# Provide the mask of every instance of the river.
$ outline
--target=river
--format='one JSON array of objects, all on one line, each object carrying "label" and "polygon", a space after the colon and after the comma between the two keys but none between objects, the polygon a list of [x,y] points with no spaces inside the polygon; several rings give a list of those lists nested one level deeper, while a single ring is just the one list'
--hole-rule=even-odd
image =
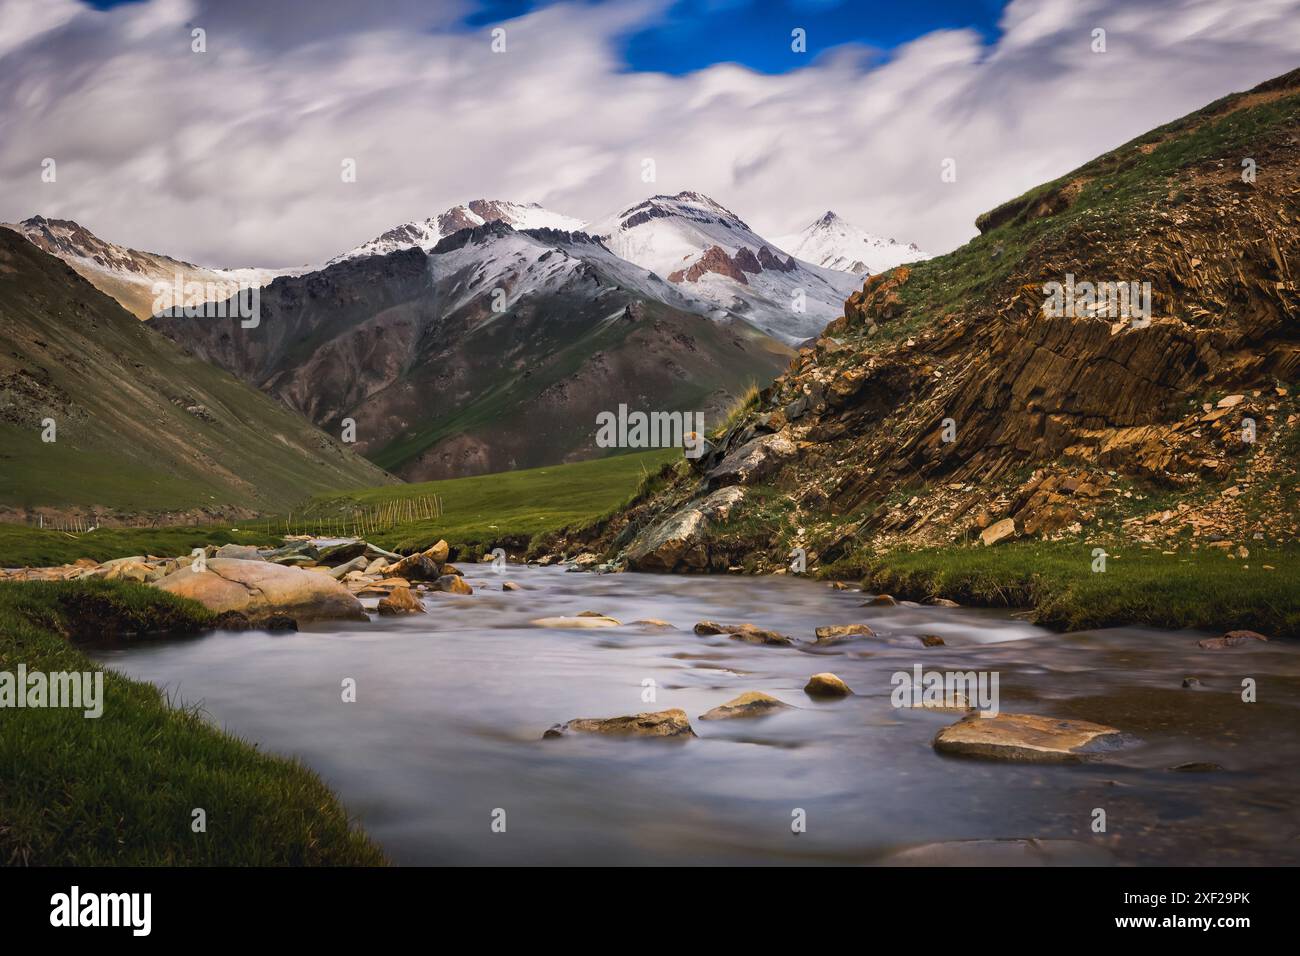
[{"label": "river", "polygon": [[[888,863],[907,848],[942,842],[931,861],[1012,862],[1024,851],[985,840],[1059,840],[1048,858],[1063,862],[1130,864],[1300,864],[1300,817],[1294,808],[1300,778],[1300,648],[1279,643],[1206,652],[1195,645],[1200,633],[1123,628],[1058,635],[996,610],[860,606],[865,595],[791,577],[604,575],[512,566],[501,577],[482,564],[466,569],[474,595],[424,594],[428,615],[306,627],[298,633],[232,633],[91,649],[97,660],[203,708],[216,723],[267,750],[297,756],[319,773],[397,864],[621,864]],[[1095,762],[1060,766],[1015,764],[940,756],[929,741],[956,714],[891,706],[892,676],[919,663],[929,670],[997,672],[1002,712],[1028,712],[1098,721],[1125,731],[1125,746]],[[685,740],[541,737],[548,726],[577,717],[606,717],[675,707],[685,708],[699,737]],[[751,622],[811,642],[816,625],[867,622],[880,636],[824,649],[755,646],[691,632],[699,619]],[[770,693],[795,707],[760,719],[700,721],[698,715],[749,689]],[[532,626],[530,619],[600,611],[626,622],[655,617],[677,626],[558,630]],[[810,674],[834,671],[856,692],[847,699],[816,703],[801,690]],[[1243,677],[1257,681],[1257,702],[1241,701]],[[356,681],[356,702],[342,701],[344,678]],[[1191,763],[1222,766],[1196,773],[1169,769]],[[920,647],[920,634],[941,636],[944,646]],[[1106,832],[1092,832],[1101,809]],[[502,592],[508,578],[523,590]]]}]

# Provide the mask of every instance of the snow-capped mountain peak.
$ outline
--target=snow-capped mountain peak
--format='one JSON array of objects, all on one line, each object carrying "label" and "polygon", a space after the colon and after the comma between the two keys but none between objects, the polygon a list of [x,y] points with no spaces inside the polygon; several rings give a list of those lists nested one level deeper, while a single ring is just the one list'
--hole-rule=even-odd
[{"label": "snow-capped mountain peak", "polygon": [[790,344],[817,334],[827,322],[841,314],[844,300],[857,286],[856,276],[819,267],[782,252],[779,245],[760,236],[736,214],[714,200],[698,192],[686,191],[673,195],[656,195],[587,225],[585,231],[601,239],[612,252],[664,278],[692,296],[712,302],[719,311],[738,316]]},{"label": "snow-capped mountain peak", "polygon": [[384,255],[400,250],[418,247],[428,253],[442,239],[458,231],[500,221],[518,230],[548,228],[569,232],[582,230],[583,221],[548,210],[536,203],[517,203],[509,201],[477,199],[451,208],[437,216],[398,225],[375,238],[329,260],[328,264],[365,256]]},{"label": "snow-capped mountain peak", "polygon": [[851,273],[859,276],[886,271],[900,264],[930,258],[914,244],[901,243],[891,238],[887,239],[868,232],[845,220],[832,211],[828,211],[798,233],[781,237],[775,240],[780,249],[798,258],[826,268]]}]

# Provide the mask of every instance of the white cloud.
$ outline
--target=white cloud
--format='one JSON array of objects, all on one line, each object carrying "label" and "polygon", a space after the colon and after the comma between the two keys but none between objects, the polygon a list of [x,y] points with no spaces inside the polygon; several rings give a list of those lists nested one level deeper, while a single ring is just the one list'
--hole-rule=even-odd
[{"label": "white cloud", "polygon": [[[104,238],[209,264],[278,266],[321,261],[396,224],[478,196],[537,201],[574,216],[595,218],[652,193],[694,189],[710,194],[768,235],[791,232],[829,207],[870,230],[944,252],[971,236],[975,215],[1160,123],[1300,65],[1300,0],[1152,0],[1015,0],[1003,17],[1003,37],[991,49],[970,31],[938,31],[899,49],[883,65],[865,48],[843,47],[790,74],[767,76],[724,64],[682,77],[623,71],[616,39],[663,8],[655,2],[554,6],[506,23],[507,53],[492,54],[488,29],[457,29],[458,6],[409,2],[378,5],[363,29],[351,5],[317,2],[302,5],[158,0],[97,12],[66,0],[0,2],[0,220],[40,214],[76,219]],[[339,164],[346,157],[357,159],[358,183],[342,183]],[[207,29],[207,54],[189,51],[193,26]],[[940,163],[948,156],[957,160],[957,183],[940,182]],[[58,160],[58,182],[40,182],[41,159]],[[659,181],[641,183],[642,159],[655,159]],[[1107,30],[1107,53],[1089,49],[1095,27]]]}]

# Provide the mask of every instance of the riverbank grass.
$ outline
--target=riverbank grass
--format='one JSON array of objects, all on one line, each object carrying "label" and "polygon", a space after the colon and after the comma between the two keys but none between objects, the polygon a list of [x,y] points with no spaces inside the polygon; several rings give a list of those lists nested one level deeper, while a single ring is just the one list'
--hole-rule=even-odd
[{"label": "riverbank grass", "polygon": [[1094,545],[1083,543],[1012,542],[994,546],[897,550],[881,556],[850,559],[824,569],[827,577],[862,577],[864,588],[922,602],[939,596],[976,606],[1033,608],[1033,621],[1057,629],[1074,630],[1111,626],[1140,625],[1171,629],[1194,628],[1215,631],[1251,629],[1272,637],[1300,638],[1300,548],[1252,546],[1248,558],[1228,557],[1224,550],[1209,548],[1193,551],[1183,548],[1173,554],[1137,547],[1107,547],[1104,571],[1095,571]]},{"label": "riverbank grass", "polygon": [[[380,850],[352,825],[340,803],[316,775],[298,762],[259,752],[256,747],[213,726],[199,708],[170,701],[154,686],[104,670],[102,717],[86,718],[81,708],[0,708],[0,865],[379,865],[385,862]],[[99,581],[82,583],[0,582],[0,671],[16,674],[21,663],[28,674],[101,671],[67,636],[84,632],[87,619],[127,639],[153,631],[200,631],[210,624],[212,614],[196,603],[139,584]],[[195,810],[204,810],[207,832],[194,832]]]}]

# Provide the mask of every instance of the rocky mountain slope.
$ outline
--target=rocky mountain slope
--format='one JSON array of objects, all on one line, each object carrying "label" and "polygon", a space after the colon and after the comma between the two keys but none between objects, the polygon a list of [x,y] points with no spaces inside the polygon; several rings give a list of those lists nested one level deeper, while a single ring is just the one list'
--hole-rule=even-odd
[{"label": "rocky mountain slope", "polygon": [[620,258],[587,234],[544,229],[519,231],[498,220],[442,238],[428,254],[414,247],[383,256],[357,257],[308,275],[278,282],[263,292],[261,324],[244,330],[237,321],[161,317],[153,321],[160,332],[284,402],[338,436],[346,418],[356,421],[357,448],[373,460],[410,480],[451,477],[586,458],[606,453],[595,445],[597,412],[615,411],[620,403],[646,411],[700,411],[713,423],[752,385],[767,382],[789,361],[790,350],[741,321],[706,319],[674,286]]},{"label": "rocky mountain slope", "polygon": [[304,419],[217,368],[187,354],[129,314],[64,263],[11,230],[0,230],[0,328],[6,345],[0,363],[0,511],[9,519],[38,512],[101,514],[124,518],[136,515],[236,516],[286,509],[314,492],[385,483],[392,477],[318,431]]},{"label": "rocky mountain slope", "polygon": [[872,234],[845,220],[832,211],[828,211],[797,233],[776,238],[775,242],[780,249],[799,259],[825,268],[852,273],[861,278],[889,270],[899,265],[931,258],[912,243],[902,243]]},{"label": "rocky mountain slope", "polygon": [[[699,462],[669,467],[627,512],[555,547],[603,550],[643,569],[781,567],[795,547],[805,549],[809,569],[902,544],[992,544],[1020,536],[1215,549],[1245,560],[1254,541],[1293,542],[1300,528],[1298,373],[1300,366],[1300,70],[1153,131],[979,217],[980,236],[951,254],[874,276],[844,304],[843,315],[774,382]],[[1102,283],[1149,283],[1150,314],[1124,314]],[[1074,289],[1066,309],[1051,282]],[[1084,283],[1096,283],[1108,294],[1088,297]]]},{"label": "rocky mountain slope", "polygon": [[516,203],[508,201],[479,199],[450,208],[436,217],[400,224],[377,237],[329,260],[328,265],[354,258],[386,254],[412,248],[431,251],[440,240],[461,230],[499,221],[518,230],[547,228],[565,231],[579,231],[584,227],[581,221],[546,209],[535,203]]},{"label": "rocky mountain slope", "polygon": [[771,335],[793,345],[819,333],[826,323],[841,313],[843,300],[857,285],[853,275],[807,263],[782,252],[778,244],[760,237],[739,217],[708,197],[694,192],[683,192],[673,196],[658,195],[586,225],[586,231],[600,238],[614,253],[665,278],[691,297],[705,300],[721,311],[744,319]]},{"label": "rocky mountain slope", "polygon": [[276,270],[256,268],[217,269],[200,266],[164,255],[131,249],[101,239],[74,221],[43,218],[38,215],[14,224],[0,224],[4,228],[16,231],[43,250],[63,260],[96,288],[112,297],[139,319],[148,319],[153,313],[158,294],[153,289],[157,282],[173,288],[177,282],[203,284],[205,293],[194,301],[215,301],[226,299],[241,288],[266,285],[278,276],[297,274],[300,270]]}]

